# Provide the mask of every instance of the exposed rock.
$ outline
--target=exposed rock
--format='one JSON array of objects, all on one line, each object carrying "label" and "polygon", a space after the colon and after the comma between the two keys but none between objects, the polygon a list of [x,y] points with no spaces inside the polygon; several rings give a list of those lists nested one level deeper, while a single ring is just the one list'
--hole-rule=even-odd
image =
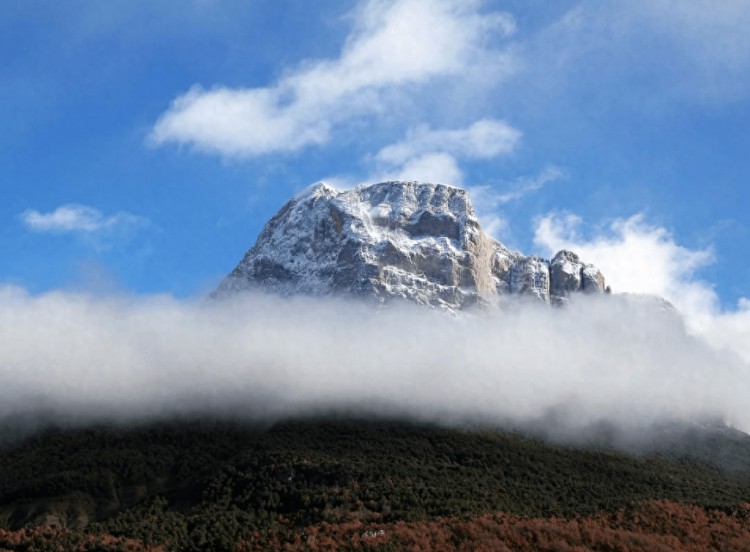
[{"label": "exposed rock", "polygon": [[586,265],[582,271],[582,287],[584,292],[593,293],[605,291],[605,279],[600,270],[592,265]]},{"label": "exposed rock", "polygon": [[509,294],[533,296],[545,302],[561,303],[571,292],[604,290],[604,278],[595,267],[581,263],[576,255],[566,251],[558,253],[551,263],[540,258],[523,256],[484,234],[465,190],[446,185],[411,182],[386,182],[340,191],[322,183],[307,188],[294,197],[267,223],[255,244],[217,290],[216,295],[254,288],[281,294],[346,295],[372,297],[382,301],[399,298],[422,304],[456,311],[474,304],[493,304]]},{"label": "exposed rock", "polygon": [[551,293],[551,299],[554,304],[563,304],[568,301],[569,295],[582,290],[582,272],[584,265],[580,261],[579,256],[569,250],[562,250],[553,257],[550,263],[550,273],[554,283]]},{"label": "exposed rock", "polygon": [[549,266],[552,285],[550,292],[550,299],[553,304],[562,305],[568,302],[571,293],[582,291],[589,293],[605,291],[605,282],[604,277],[599,269],[592,265],[581,262],[577,254],[567,250],[561,250],[552,259]]},{"label": "exposed rock", "polygon": [[545,302],[549,302],[550,298],[550,275],[549,264],[544,260],[538,257],[532,256],[518,258],[511,267],[510,276],[510,293],[520,295],[529,295],[537,297]]}]

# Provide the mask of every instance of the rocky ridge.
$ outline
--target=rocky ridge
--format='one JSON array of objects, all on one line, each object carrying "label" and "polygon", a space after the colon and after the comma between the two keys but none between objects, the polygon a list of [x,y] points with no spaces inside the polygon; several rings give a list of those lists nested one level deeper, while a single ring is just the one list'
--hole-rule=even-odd
[{"label": "rocky ridge", "polygon": [[255,244],[214,293],[219,296],[250,289],[257,289],[278,294],[349,295],[374,298],[383,302],[397,298],[457,312],[475,304],[492,305],[509,296],[528,296],[553,305],[564,305],[575,292],[605,292],[605,278],[595,266],[582,262],[575,253],[565,250],[559,252],[550,260],[513,251],[484,233],[466,191],[454,186],[407,181],[365,185],[349,190],[338,190],[322,182],[308,187],[289,200],[265,226]]}]

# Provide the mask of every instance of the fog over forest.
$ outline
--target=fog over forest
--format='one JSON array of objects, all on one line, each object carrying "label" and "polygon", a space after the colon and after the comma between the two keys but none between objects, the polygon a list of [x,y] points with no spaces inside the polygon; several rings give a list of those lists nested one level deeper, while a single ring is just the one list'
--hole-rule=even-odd
[{"label": "fog over forest", "polygon": [[63,291],[32,296],[20,288],[7,287],[0,289],[0,334],[5,338],[0,353],[0,414],[6,426],[34,420],[69,425],[165,419],[177,415],[215,415],[267,421],[334,410],[370,415],[406,417],[445,424],[484,423],[506,425],[550,423],[560,439],[579,437],[599,421],[636,433],[661,421],[691,422],[721,419],[745,431],[750,430],[750,409],[747,404],[750,367],[735,351],[713,347],[703,338],[690,335],[677,311],[655,298],[631,295],[580,296],[564,309],[524,301],[507,303],[500,311],[473,312],[461,317],[403,304],[374,310],[370,304],[335,299],[283,298],[261,295],[235,296],[225,301],[179,300],[166,296],[101,296]]}]

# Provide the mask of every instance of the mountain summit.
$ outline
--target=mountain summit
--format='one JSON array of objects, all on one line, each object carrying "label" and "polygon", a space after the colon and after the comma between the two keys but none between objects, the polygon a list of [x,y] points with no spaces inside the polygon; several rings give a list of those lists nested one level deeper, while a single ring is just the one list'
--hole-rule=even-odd
[{"label": "mountain summit", "polygon": [[217,290],[219,296],[238,291],[256,289],[282,294],[349,295],[375,298],[382,301],[399,298],[420,304],[457,311],[475,304],[494,304],[509,294],[532,296],[546,303],[565,304],[572,292],[604,292],[604,277],[596,267],[582,262],[575,253],[564,250],[557,253],[551,261],[513,251],[484,233],[466,191],[454,186],[406,181],[365,185],[349,190],[338,190],[322,182],[308,187],[289,200],[265,226],[255,244]]}]

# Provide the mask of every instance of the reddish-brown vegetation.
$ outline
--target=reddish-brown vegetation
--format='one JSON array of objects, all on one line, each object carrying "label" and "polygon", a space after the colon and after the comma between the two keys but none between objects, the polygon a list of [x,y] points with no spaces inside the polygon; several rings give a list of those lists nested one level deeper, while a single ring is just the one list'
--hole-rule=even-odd
[{"label": "reddish-brown vegetation", "polygon": [[624,509],[614,514],[604,514],[576,519],[552,518],[525,518],[503,513],[487,514],[467,519],[452,517],[418,522],[366,523],[355,521],[336,524],[325,523],[302,530],[257,534],[252,542],[243,542],[237,549],[242,552],[252,552],[271,549],[292,551],[357,550],[409,550],[414,552],[432,550],[584,552],[589,551],[623,552],[728,551],[750,551],[750,503],[731,512],[663,501],[654,501],[636,509]]},{"label": "reddish-brown vegetation", "polygon": [[[252,540],[237,545],[237,552],[252,552],[268,550],[304,551],[365,550],[408,550],[413,552],[451,550],[498,552],[578,552],[595,551],[618,552],[649,552],[750,551],[750,503],[732,510],[713,509],[664,501],[652,501],[638,508],[623,509],[616,513],[571,519],[561,518],[527,518],[505,513],[486,514],[469,518],[449,517],[423,521],[386,523],[351,521],[334,524],[323,523],[300,530],[290,528],[266,532],[257,532]],[[0,530],[0,552],[19,551],[79,552],[90,551],[163,552],[164,548],[148,546],[139,541],[102,534],[89,534],[67,530],[38,527],[19,531]]]},{"label": "reddish-brown vegetation", "polygon": [[105,534],[89,534],[63,529],[37,527],[15,531],[8,531],[0,529],[0,552],[20,551],[37,552],[79,552],[102,551],[135,552],[164,552],[162,547],[147,546],[136,540],[115,537]]}]

